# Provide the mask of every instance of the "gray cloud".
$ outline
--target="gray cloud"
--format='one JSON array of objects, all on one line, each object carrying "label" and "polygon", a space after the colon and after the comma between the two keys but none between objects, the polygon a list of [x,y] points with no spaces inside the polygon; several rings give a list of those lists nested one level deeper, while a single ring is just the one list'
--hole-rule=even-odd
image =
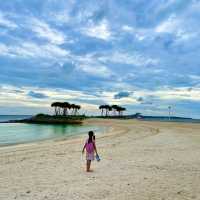
[{"label": "gray cloud", "polygon": [[119,99],[123,98],[128,97],[133,93],[131,92],[121,91],[123,92],[120,92],[114,95],[114,99]]},{"label": "gray cloud", "polygon": [[43,99],[48,98],[48,96],[42,93],[31,91],[27,94],[27,95],[34,98],[39,99]]},{"label": "gray cloud", "polygon": [[143,102],[144,101],[143,97],[140,97],[136,100],[139,102]]}]

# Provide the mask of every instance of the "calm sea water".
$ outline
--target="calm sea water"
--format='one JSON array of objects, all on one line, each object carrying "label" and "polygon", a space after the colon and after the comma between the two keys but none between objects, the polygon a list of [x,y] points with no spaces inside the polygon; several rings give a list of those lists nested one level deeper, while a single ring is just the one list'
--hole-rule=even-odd
[{"label": "calm sea water", "polygon": [[23,119],[31,117],[31,115],[0,115],[0,122],[11,120],[16,120]]},{"label": "calm sea water", "polygon": [[146,117],[146,118],[140,120],[147,121],[154,121],[169,122],[175,122],[190,123],[200,123],[200,119],[187,119],[181,118],[173,119],[172,117],[169,121],[169,118],[165,117],[167,118],[158,118],[160,117],[154,118],[150,118]]},{"label": "calm sea water", "polygon": [[[3,123],[1,124],[0,125],[0,146],[10,145],[14,144],[25,143],[36,141],[44,140],[46,139],[66,137],[81,134],[87,133],[90,129],[96,132],[102,132],[103,128],[100,127],[80,125],[53,125],[31,124],[9,123]],[[12,119],[20,119],[27,118],[27,116],[0,116],[0,121],[4,121]]]}]

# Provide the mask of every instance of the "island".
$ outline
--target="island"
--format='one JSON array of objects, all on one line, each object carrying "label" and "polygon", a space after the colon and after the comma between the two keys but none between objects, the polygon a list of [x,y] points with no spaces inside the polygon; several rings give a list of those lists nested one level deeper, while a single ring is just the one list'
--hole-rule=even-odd
[{"label": "island", "polygon": [[58,116],[43,114],[39,114],[32,117],[25,119],[15,120],[11,120],[4,122],[0,122],[3,123],[26,123],[43,124],[81,124],[85,118],[85,116],[84,115],[74,116]]}]

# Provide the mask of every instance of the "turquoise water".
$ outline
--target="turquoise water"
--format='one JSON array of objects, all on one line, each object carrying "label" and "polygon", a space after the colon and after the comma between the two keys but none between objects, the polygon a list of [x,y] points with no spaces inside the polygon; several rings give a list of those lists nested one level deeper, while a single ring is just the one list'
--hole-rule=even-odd
[{"label": "turquoise water", "polygon": [[[32,142],[54,138],[58,138],[72,136],[80,134],[86,133],[90,130],[92,130],[96,132],[101,132],[102,128],[94,126],[72,125],[52,125],[32,124],[8,123],[3,123],[1,124],[0,125],[0,146],[11,145],[15,144]],[[19,120],[19,115],[18,118]],[[11,118],[14,119],[16,118]]]}]

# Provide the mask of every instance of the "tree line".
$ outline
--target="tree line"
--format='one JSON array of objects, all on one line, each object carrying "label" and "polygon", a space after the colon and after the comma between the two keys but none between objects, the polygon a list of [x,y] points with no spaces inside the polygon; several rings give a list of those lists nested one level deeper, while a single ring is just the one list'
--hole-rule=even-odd
[{"label": "tree line", "polygon": [[118,116],[122,116],[123,115],[123,111],[127,110],[126,109],[126,108],[116,105],[110,105],[112,106],[108,105],[100,105],[99,108],[101,111],[101,116],[109,116],[109,114],[112,110],[113,111],[113,115],[116,116],[118,113]]},{"label": "tree line", "polygon": [[53,102],[51,105],[51,107],[54,107],[55,114],[56,116],[61,115],[65,116],[70,115],[77,115],[78,111],[82,108],[81,107],[80,105],[72,104],[68,103],[70,102]]}]

